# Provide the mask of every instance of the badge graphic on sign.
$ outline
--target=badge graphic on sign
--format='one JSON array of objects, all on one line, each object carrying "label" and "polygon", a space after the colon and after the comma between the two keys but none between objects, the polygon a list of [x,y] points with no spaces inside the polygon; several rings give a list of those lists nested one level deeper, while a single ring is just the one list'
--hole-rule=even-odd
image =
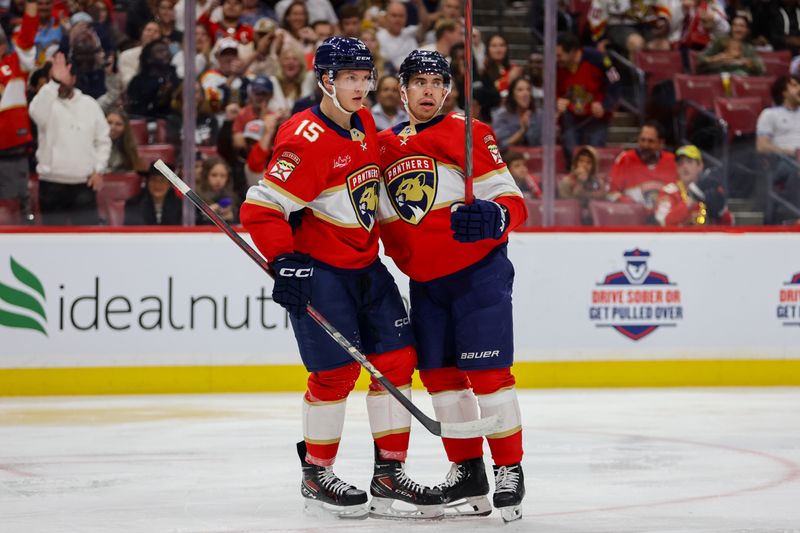
[{"label": "badge graphic on sign", "polygon": [[418,225],[432,208],[436,195],[438,176],[435,162],[432,157],[418,156],[411,156],[396,161],[385,170],[384,177],[391,202],[400,219],[414,225]]},{"label": "badge graphic on sign", "polygon": [[277,159],[268,173],[268,175],[276,178],[284,182],[286,182],[296,167],[300,163],[300,159],[295,153],[288,151],[284,151]]},{"label": "badge graphic on sign", "polygon": [[647,336],[660,327],[675,327],[683,317],[683,308],[681,304],[681,292],[666,274],[650,270],[647,263],[650,258],[650,252],[637,248],[623,253],[626,263],[623,270],[606,275],[604,281],[597,284],[597,288],[592,291],[592,305],[589,312],[589,318],[598,327],[610,327],[632,340],[637,341]]},{"label": "badge graphic on sign", "polygon": [[347,176],[347,185],[350,199],[353,206],[360,225],[367,231],[371,231],[375,222],[375,214],[378,206],[379,194],[380,170],[377,165],[368,165]]}]

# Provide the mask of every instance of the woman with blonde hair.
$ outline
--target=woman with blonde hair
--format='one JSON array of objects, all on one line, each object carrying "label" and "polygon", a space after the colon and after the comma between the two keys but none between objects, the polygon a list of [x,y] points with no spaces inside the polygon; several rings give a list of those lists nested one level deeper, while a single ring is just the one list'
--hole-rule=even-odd
[{"label": "woman with blonde hair", "polygon": [[109,133],[112,143],[110,155],[105,173],[141,171],[145,169],[139,158],[137,147],[130,124],[129,118],[125,112],[119,109],[113,109],[106,114],[107,121],[109,126]]},{"label": "woman with blonde hair", "polygon": [[270,111],[279,112],[290,111],[296,101],[313,93],[316,82],[313,73],[306,68],[305,55],[303,50],[297,43],[285,40],[278,55],[279,70],[275,76],[270,77],[274,88],[274,93],[268,105]]}]

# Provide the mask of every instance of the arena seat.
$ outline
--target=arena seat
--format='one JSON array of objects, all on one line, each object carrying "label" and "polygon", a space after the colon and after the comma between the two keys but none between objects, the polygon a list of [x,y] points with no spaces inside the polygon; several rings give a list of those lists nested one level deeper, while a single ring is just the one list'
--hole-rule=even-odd
[{"label": "arena seat", "polygon": [[218,157],[218,151],[216,146],[196,146],[196,150],[201,154],[203,158],[207,159],[211,157]]},{"label": "arena seat", "polygon": [[646,78],[647,90],[648,94],[652,93],[654,86],[661,82],[672,79],[678,74],[683,73],[683,65],[681,55],[679,51],[639,51],[635,57],[635,64],[645,72]]},{"label": "arena seat", "polygon": [[106,221],[109,226],[122,226],[124,223],[124,209],[125,201],[139,193],[141,190],[142,179],[140,175],[135,173],[115,173],[104,175],[104,185],[97,195],[98,210],[101,219]]},{"label": "arena seat", "polygon": [[161,159],[167,164],[171,166],[175,165],[176,161],[176,150],[175,146],[168,144],[155,144],[151,145],[139,145],[137,148],[140,159],[144,165],[148,167],[153,163],[159,159]]},{"label": "arena seat", "polygon": [[774,76],[734,76],[731,80],[732,97],[756,97],[760,99],[762,109],[773,105],[771,93],[771,88],[777,78]]},{"label": "arena seat", "polygon": [[678,74],[674,76],[675,94],[676,101],[684,101],[688,100],[692,101],[706,109],[712,109],[716,98],[724,96],[722,83],[719,75],[696,75]]},{"label": "arena seat", "polygon": [[153,144],[163,144],[167,142],[167,132],[166,121],[163,119],[152,120],[132,118],[129,122],[134,138],[136,144],[140,146],[144,145],[148,145],[148,139],[147,122],[154,122],[156,126]]},{"label": "arena seat", "polygon": [[0,225],[18,225],[22,223],[22,212],[19,200],[7,199],[0,199]]},{"label": "arena seat", "polygon": [[[508,149],[522,154],[525,158],[529,174],[541,175],[543,170],[544,154],[544,148],[540,146],[535,147],[513,146]],[[566,166],[566,160],[562,146],[558,145],[555,148],[556,163],[555,168],[556,173],[564,173],[567,171]]]},{"label": "arena seat", "polygon": [[[554,225],[559,226],[579,226],[582,224],[581,217],[581,208],[579,200],[573,199],[562,199],[554,201]],[[528,211],[528,218],[522,227],[541,227],[543,224],[543,202],[539,200],[526,199],[525,201]]]},{"label": "arena seat", "polygon": [[641,226],[646,224],[647,218],[647,211],[646,207],[640,204],[628,203],[622,203],[593,200],[589,202],[589,208],[592,218],[594,226],[599,227],[626,226]]},{"label": "arena seat", "polygon": [[759,57],[761,58],[765,66],[767,76],[779,76],[789,74],[789,69],[792,59],[792,53],[788,50],[782,50],[780,51],[758,52]]},{"label": "arena seat", "polygon": [[718,98],[715,100],[714,111],[717,116],[724,120],[728,125],[728,142],[743,136],[755,134],[758,117],[761,111],[761,100],[757,97],[742,97],[740,98]]}]

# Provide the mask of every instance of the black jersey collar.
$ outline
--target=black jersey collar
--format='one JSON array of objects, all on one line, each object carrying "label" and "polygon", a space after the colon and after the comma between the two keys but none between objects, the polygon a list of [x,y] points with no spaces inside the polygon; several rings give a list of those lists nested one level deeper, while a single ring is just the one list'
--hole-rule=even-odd
[{"label": "black jersey collar", "polygon": [[[333,121],[322,112],[319,103],[311,108],[311,111],[336,133],[347,140],[353,140],[349,129],[344,129]],[[365,128],[361,119],[357,112],[354,112],[351,116],[351,128],[357,129],[363,133],[366,134]]]}]

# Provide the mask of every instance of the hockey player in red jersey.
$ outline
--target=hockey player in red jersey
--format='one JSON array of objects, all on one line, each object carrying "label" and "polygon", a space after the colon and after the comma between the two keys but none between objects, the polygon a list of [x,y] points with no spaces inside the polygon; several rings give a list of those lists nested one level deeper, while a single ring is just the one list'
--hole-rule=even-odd
[{"label": "hockey player in red jersey", "polygon": [[[438,52],[417,50],[407,56],[400,67],[401,95],[411,120],[379,133],[383,179],[379,215],[385,251],[410,278],[411,320],[417,342],[420,376],[432,399],[437,418],[444,422],[462,422],[496,414],[505,422],[501,432],[488,436],[495,472],[494,507],[499,508],[506,522],[520,517],[523,492],[521,417],[510,368],[513,360],[511,297],[514,270],[506,255],[507,232],[522,223],[528,214],[522,196],[502,159],[492,129],[477,120],[473,124],[475,181],[475,202],[464,205],[465,116],[453,113],[438,114],[449,91],[450,75],[448,63]],[[481,439],[442,439],[448,457],[453,464],[445,482],[438,487],[443,491],[448,514],[483,515],[491,513]]]},{"label": "hockey player in red jersey", "polygon": [[[375,79],[371,52],[359,39],[333,37],[326,40],[315,52],[314,65],[318,83],[324,94],[321,104],[292,116],[279,130],[264,180],[250,189],[240,217],[262,254],[272,263],[276,276],[272,299],[288,310],[303,362],[310,374],[303,407],[304,440],[297,444],[303,471],[301,490],[307,507],[319,506],[341,517],[362,517],[368,514],[380,517],[435,518],[443,515],[441,490],[420,486],[404,474],[411,415],[373,379],[367,399],[367,408],[376,451],[374,476],[369,490],[373,497],[367,510],[367,493],[339,479],[332,470],[341,437],[346,399],[359,376],[360,366],[305,313],[310,303],[370,359],[376,368],[409,397],[416,358],[408,317],[395,282],[378,258],[378,226],[376,222],[380,176],[377,134],[373,119],[362,104]],[[413,505],[411,511],[396,505],[399,500]]]}]

